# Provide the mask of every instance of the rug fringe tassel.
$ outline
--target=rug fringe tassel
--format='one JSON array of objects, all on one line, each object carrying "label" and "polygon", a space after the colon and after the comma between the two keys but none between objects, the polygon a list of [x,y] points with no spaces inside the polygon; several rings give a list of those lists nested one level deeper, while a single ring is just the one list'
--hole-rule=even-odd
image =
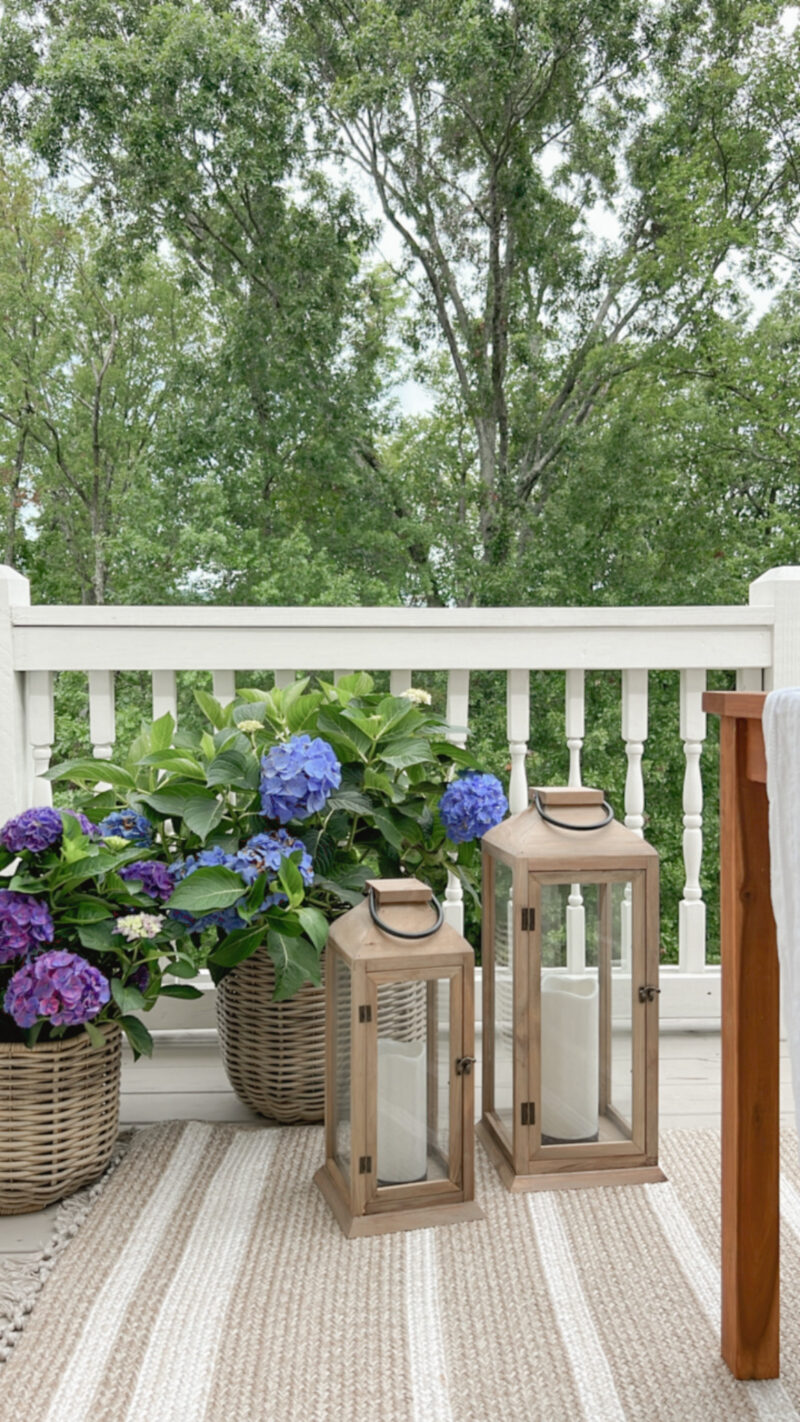
[{"label": "rug fringe tassel", "polygon": [[0,1264],[0,1364],[7,1360],[32,1311],[38,1295],[66,1245],[72,1240],[89,1215],[129,1148],[133,1135],[133,1131],[126,1131],[118,1137],[109,1165],[100,1179],[61,1202],[54,1220],[50,1238],[41,1251],[20,1257],[7,1256]]}]

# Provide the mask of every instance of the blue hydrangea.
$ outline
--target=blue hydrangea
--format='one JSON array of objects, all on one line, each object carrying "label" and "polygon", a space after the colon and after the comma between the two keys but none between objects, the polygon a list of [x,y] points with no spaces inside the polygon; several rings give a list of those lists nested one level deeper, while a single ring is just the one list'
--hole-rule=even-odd
[{"label": "blue hydrangea", "polygon": [[501,821],[508,809],[508,803],[500,782],[494,775],[470,771],[449,783],[439,802],[439,812],[448,836],[454,843],[467,842],[479,838]]},{"label": "blue hydrangea", "polygon": [[153,842],[153,829],[149,821],[143,816],[130,809],[110,813],[97,827],[98,834],[104,838],[122,838],[138,846],[149,847]]},{"label": "blue hydrangea", "polygon": [[[272,877],[277,876],[281,861],[299,850],[302,854],[298,866],[304,885],[310,886],[314,878],[313,861],[302,841],[288,834],[286,830],[282,828],[274,832],[257,834],[247,841],[236,857],[236,870],[249,886],[260,874],[266,873]],[[262,910],[270,906],[288,902],[287,897],[281,890],[268,894],[261,906]]]},{"label": "blue hydrangea", "polygon": [[261,761],[261,802],[264,816],[278,821],[282,825],[293,819],[304,819],[323,808],[329,796],[341,783],[341,767],[331,746],[321,738],[311,739],[308,734],[301,734],[271,748]]}]

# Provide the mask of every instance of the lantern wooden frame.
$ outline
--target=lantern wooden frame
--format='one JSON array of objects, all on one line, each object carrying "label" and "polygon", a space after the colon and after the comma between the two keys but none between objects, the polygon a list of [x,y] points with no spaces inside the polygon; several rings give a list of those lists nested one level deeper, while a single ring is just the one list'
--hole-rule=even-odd
[{"label": "lantern wooden frame", "polygon": [[[347,1238],[484,1218],[474,1198],[474,962],[471,946],[445,922],[433,936],[410,940],[392,936],[374,923],[366,900],[332,925],[326,949],[326,1087],[325,1120],[326,1161],[313,1177]],[[432,1008],[435,983],[448,980],[449,1025],[448,1156],[443,1162],[446,1178],[383,1185],[378,1178],[378,1043],[381,1025],[377,998],[381,988],[426,983],[425,1007],[427,1120],[436,1115],[432,1095],[437,1086],[431,1063],[438,1062],[438,1019]],[[382,918],[395,932],[418,933],[431,927],[431,888],[412,878],[369,882]],[[344,1021],[349,1034],[346,1123],[350,1126],[347,1169],[337,1161],[337,1031]],[[342,1017],[337,1000],[337,973],[349,984],[349,1002]]]},{"label": "lantern wooden frame", "polygon": [[[482,1116],[476,1131],[509,1190],[517,1191],[662,1181],[666,1178],[658,1165],[658,976],[659,936],[658,859],[656,851],[632,831],[613,821],[598,829],[566,829],[548,824],[533,807],[499,824],[483,838],[483,1057]],[[628,1139],[563,1141],[557,1144],[542,1142],[541,1078],[542,1040],[542,892],[548,885],[597,886],[598,940],[598,1111],[605,1124],[615,1116],[607,1088],[611,1055],[611,893],[614,884],[632,885],[631,982],[631,1119]],[[495,1082],[495,945],[495,874],[500,863],[510,872],[512,913],[513,1095],[511,1123],[503,1123],[497,1113]],[[551,814],[580,826],[597,822],[604,796],[597,789],[556,787],[538,792]]]}]

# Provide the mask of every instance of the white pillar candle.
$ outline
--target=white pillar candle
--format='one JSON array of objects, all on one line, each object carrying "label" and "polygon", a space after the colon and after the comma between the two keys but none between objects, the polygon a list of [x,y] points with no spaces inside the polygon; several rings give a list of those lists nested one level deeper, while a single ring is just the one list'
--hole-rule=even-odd
[{"label": "white pillar candle", "polygon": [[377,1118],[377,1173],[379,1182],[384,1184],[403,1183],[424,1179],[427,1171],[426,1045],[424,1041],[405,1042],[378,1037]]},{"label": "white pillar candle", "polygon": [[541,1028],[542,1134],[556,1140],[579,1141],[595,1136],[598,1130],[599,1074],[599,1034],[598,983],[595,974],[567,975],[552,973],[542,980]]}]

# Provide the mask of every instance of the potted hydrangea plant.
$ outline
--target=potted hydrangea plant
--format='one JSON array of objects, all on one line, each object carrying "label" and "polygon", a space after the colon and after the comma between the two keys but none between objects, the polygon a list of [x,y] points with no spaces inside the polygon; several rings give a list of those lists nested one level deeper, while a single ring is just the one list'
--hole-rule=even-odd
[{"label": "potted hydrangea plant", "polygon": [[[320,961],[330,919],[361,900],[367,878],[414,872],[442,892],[452,871],[475,893],[479,866],[477,838],[501,819],[508,806],[497,778],[478,774],[468,754],[447,740],[448,725],[430,709],[424,691],[395,697],[376,692],[371,678],[361,673],[332,684],[301,679],[285,689],[243,689],[227,707],[202,691],[195,694],[208,728],[176,730],[168,716],[145,730],[123,765],[72,761],[50,773],[83,789],[83,809],[98,813],[91,787],[102,777],[111,781],[127,808],[116,813],[141,814],[151,819],[177,885],[167,907],[192,935],[218,986],[218,1022],[225,1065],[237,1093],[253,1108],[278,1119],[321,1119],[323,1107],[323,1019]],[[208,892],[228,890],[232,898],[206,898],[203,914],[192,889],[201,884]],[[247,927],[238,918],[243,902],[261,910]],[[287,928],[286,911],[296,916]]]},{"label": "potted hydrangea plant", "polygon": [[191,996],[197,991],[187,984],[166,985],[163,974],[184,963],[183,971],[194,976],[195,968],[184,956],[194,951],[189,937],[165,928],[165,915],[152,913],[151,866],[143,862],[145,820],[127,811],[97,826],[79,812],[38,806],[11,818],[0,830],[0,1098],[0,1215],[38,1209],[99,1175],[106,1166],[117,1132],[121,1034],[125,1033],[136,1056],[151,1049],[151,1039],[138,1014],[147,1011],[161,994]]}]

